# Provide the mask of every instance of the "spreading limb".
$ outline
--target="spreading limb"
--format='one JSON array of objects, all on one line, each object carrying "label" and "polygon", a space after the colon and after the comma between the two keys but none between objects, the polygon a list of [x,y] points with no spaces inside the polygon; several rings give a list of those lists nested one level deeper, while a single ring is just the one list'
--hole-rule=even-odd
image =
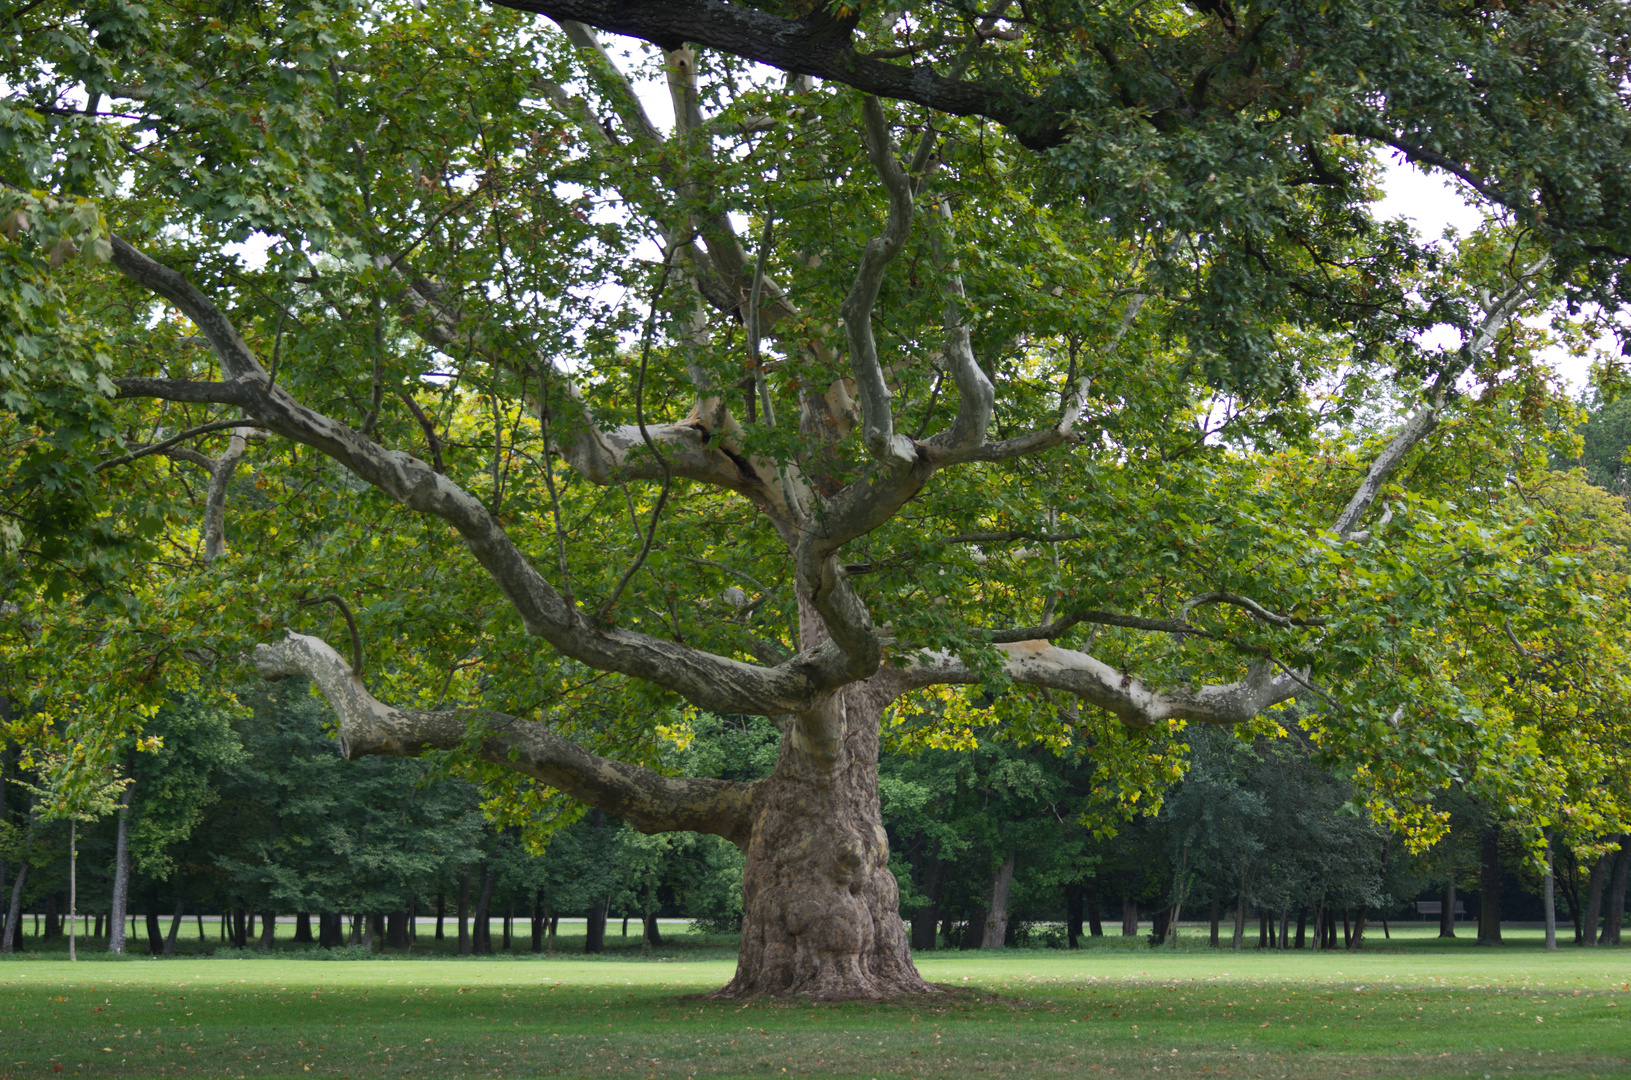
[{"label": "spreading limb", "polygon": [[198,325],[214,347],[227,380],[210,384],[151,378],[114,380],[121,396],[237,404],[259,426],[318,450],[414,511],[437,516],[453,526],[519,614],[527,631],[548,641],[562,653],[596,669],[629,674],[672,690],[699,706],[717,712],[757,713],[803,713],[820,694],[850,680],[843,657],[835,649],[811,649],[772,669],[763,668],[643,634],[591,626],[533,566],[481,501],[410,453],[385,449],[342,423],[311,410],[270,380],[236,329],[215,304],[175,272],[114,237],[113,264],[126,275],[169,300]]},{"label": "spreading limb", "polygon": [[450,750],[465,744],[473,728],[479,732],[478,756],[484,761],[517,771],[620,818],[645,833],[687,830],[714,834],[745,847],[751,831],[752,785],[724,780],[673,777],[601,757],[547,730],[542,724],[487,710],[408,710],[392,708],[370,695],[345,659],[321,639],[291,632],[281,643],[256,645],[253,662],[261,677],[270,680],[303,675],[318,685],[339,720],[341,752],[348,760],[370,755],[415,756],[429,750]]},{"label": "spreading limb", "polygon": [[[1297,680],[1264,662],[1254,663],[1243,681],[1188,689],[1157,690],[1085,653],[1055,646],[1045,640],[1011,642],[996,646],[1006,655],[1004,671],[1016,682],[1047,689],[1068,692],[1119,717],[1127,727],[1140,728],[1171,719],[1217,724],[1237,724],[1249,720],[1271,706],[1294,697],[1300,687]],[[978,684],[987,676],[945,652],[925,655],[900,671],[906,689],[937,684]]]}]

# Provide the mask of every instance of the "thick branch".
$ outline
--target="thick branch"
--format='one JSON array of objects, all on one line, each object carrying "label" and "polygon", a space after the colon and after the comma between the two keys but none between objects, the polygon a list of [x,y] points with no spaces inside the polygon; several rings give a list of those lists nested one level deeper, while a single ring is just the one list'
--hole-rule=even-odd
[{"label": "thick branch", "polygon": [[641,634],[591,627],[536,570],[479,499],[410,454],[385,449],[341,423],[307,408],[281,387],[275,387],[223,313],[175,273],[115,238],[115,265],[136,280],[186,304],[189,317],[209,330],[222,364],[233,375],[232,382],[205,384],[153,379],[121,380],[120,397],[149,396],[178,400],[218,400],[240,405],[257,425],[321,451],[370,484],[417,512],[435,515],[453,526],[517,611],[529,633],[541,636],[563,653],[599,670],[617,671],[666,687],[705,709],[753,714],[803,712],[819,694],[848,680],[828,650],[808,651],[771,670]]},{"label": "thick branch", "polygon": [[856,53],[850,44],[854,22],[835,19],[827,6],[818,6],[812,14],[797,21],[724,0],[621,0],[613,5],[600,0],[499,0],[502,6],[543,14],[558,21],[575,20],[610,32],[644,39],[667,49],[688,41],[758,61],[791,73],[814,76],[886,98],[911,101],[954,116],[985,116],[1010,128],[1023,144],[1038,149],[1057,145],[1064,137],[1064,121],[1035,99],[978,82],[966,82],[938,74],[929,63],[906,67]]},{"label": "thick branch", "polygon": [[[1085,653],[1054,646],[1045,641],[1022,641],[997,645],[1007,656],[1003,669],[1016,682],[1072,694],[1119,717],[1130,728],[1144,728],[1169,719],[1218,724],[1238,724],[1251,719],[1267,708],[1296,696],[1299,683],[1287,674],[1276,675],[1268,662],[1253,663],[1244,680],[1227,684],[1202,686],[1197,689],[1156,690]],[[950,683],[977,684],[987,677],[954,657],[942,653],[929,655],[902,670],[902,677],[909,688]]]},{"label": "thick branch", "polygon": [[875,97],[864,97],[862,108],[868,155],[888,194],[889,210],[884,232],[866,242],[854,283],[839,308],[846,330],[852,369],[861,405],[864,443],[873,457],[888,467],[911,466],[918,457],[911,439],[894,431],[889,390],[879,361],[870,320],[885,271],[904,246],[912,224],[913,202],[910,180],[900,166],[882,107]]},{"label": "thick branch", "polygon": [[316,683],[340,721],[340,749],[347,760],[369,755],[415,756],[430,750],[449,750],[465,745],[473,729],[478,733],[477,756],[485,761],[516,771],[620,818],[645,833],[688,830],[716,834],[745,847],[752,828],[752,785],[724,780],[672,777],[595,755],[537,723],[493,711],[476,709],[427,711],[394,709],[370,695],[344,659],[321,639],[291,632],[282,643],[256,645],[253,662],[262,679],[304,676]]}]

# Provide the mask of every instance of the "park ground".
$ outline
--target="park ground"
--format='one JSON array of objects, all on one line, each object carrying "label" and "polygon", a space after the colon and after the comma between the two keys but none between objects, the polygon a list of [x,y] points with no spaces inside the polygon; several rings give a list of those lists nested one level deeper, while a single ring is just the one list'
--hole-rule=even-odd
[{"label": "park ground", "polygon": [[922,972],[942,993],[893,1003],[728,1002],[707,997],[731,975],[734,955],[727,940],[668,932],[666,947],[647,956],[613,932],[606,955],[584,958],[579,937],[563,934],[554,957],[522,952],[481,959],[396,955],[319,961],[320,952],[112,959],[92,951],[71,965],[62,951],[38,948],[0,964],[0,1078],[53,1076],[250,1078],[589,1077],[696,1078],[815,1076],[884,1078],[1043,1077],[1476,1077],[1631,1077],[1631,948],[1542,950],[1538,931],[1509,929],[1505,945],[1481,949],[1465,938],[1439,943],[1426,927],[1408,926],[1357,954],[1212,950],[1197,936],[1178,949],[1152,949],[1141,939],[1101,938],[1082,950],[1018,949],[998,953],[936,952],[919,957]]}]

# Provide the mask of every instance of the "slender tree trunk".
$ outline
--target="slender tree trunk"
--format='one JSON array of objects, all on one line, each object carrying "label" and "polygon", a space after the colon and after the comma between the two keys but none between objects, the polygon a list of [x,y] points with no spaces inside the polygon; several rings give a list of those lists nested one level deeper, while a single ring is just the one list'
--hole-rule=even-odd
[{"label": "slender tree trunk", "polygon": [[1355,918],[1353,936],[1350,948],[1354,950],[1362,949],[1363,938],[1367,924],[1369,912],[1368,905],[1362,905]]},{"label": "slender tree trunk", "polygon": [[31,864],[25,859],[19,862],[15,879],[13,884],[6,922],[6,931],[0,941],[0,954],[9,954],[15,951],[21,951],[23,946],[21,901]]},{"label": "slender tree trunk", "polygon": [[548,919],[547,942],[547,953],[552,956],[556,953],[555,945],[559,918],[558,914],[551,912]]},{"label": "slender tree trunk", "polygon": [[1442,910],[1441,910],[1439,938],[1455,938],[1454,910],[1456,902],[1456,889],[1454,877],[1452,874],[1447,880],[1443,892]]},{"label": "slender tree trunk", "polygon": [[1083,926],[1083,888],[1079,882],[1065,886],[1065,916],[1067,943],[1069,949],[1079,949]]},{"label": "slender tree trunk", "polygon": [[458,936],[459,956],[471,956],[472,947],[469,924],[469,912],[471,877],[469,869],[465,868],[461,874],[457,917],[459,929]]},{"label": "slender tree trunk", "polygon": [[1599,924],[1602,911],[1602,903],[1609,872],[1615,859],[1613,854],[1605,854],[1596,861],[1590,873],[1588,888],[1588,896],[1584,918],[1584,939],[1582,944],[1587,947],[1595,947],[1599,941]]},{"label": "slender tree trunk", "polygon": [[1484,827],[1481,839],[1481,861],[1479,933],[1477,943],[1481,945],[1495,945],[1501,942],[1501,919],[1500,902],[1501,876],[1498,837],[1498,829],[1494,824]]},{"label": "slender tree trunk", "polygon": [[1556,928],[1555,888],[1554,890],[1555,863],[1552,842],[1552,829],[1545,829],[1546,855],[1545,869],[1543,875],[1543,906],[1545,926],[1545,950],[1550,951],[1557,951]]},{"label": "slender tree trunk", "polygon": [[70,961],[77,961],[76,948],[77,926],[76,924],[77,906],[77,822],[70,818],[69,903],[68,934]]},{"label": "slender tree trunk", "polygon": [[1209,915],[1209,946],[1216,949],[1220,945],[1221,899],[1214,895],[1210,902]]},{"label": "slender tree trunk", "polygon": [[1342,910],[1343,944],[1344,949],[1351,949],[1353,942],[1350,923],[1350,916],[1348,907],[1345,904]]},{"label": "slender tree trunk", "polygon": [[1086,890],[1086,903],[1089,932],[1090,937],[1103,937],[1103,930],[1097,877],[1088,879]]},{"label": "slender tree trunk", "polygon": [[47,942],[52,941],[61,936],[63,932],[58,907],[58,893],[52,890],[45,897],[45,926],[42,940]]},{"label": "slender tree trunk", "polygon": [[654,910],[643,915],[643,942],[653,948],[661,947],[663,945],[657,914]]},{"label": "slender tree trunk", "polygon": [[1271,918],[1267,908],[1262,908],[1259,913],[1259,936],[1258,949],[1268,949],[1272,943],[1271,938]]},{"label": "slender tree trunk", "polygon": [[260,912],[260,930],[258,939],[257,948],[262,951],[269,951],[275,947],[277,926],[277,914],[273,909]]},{"label": "slender tree trunk", "polygon": [[173,955],[180,926],[184,918],[185,906],[184,894],[178,887],[175,908],[169,929],[165,937],[162,949],[164,955]]},{"label": "slender tree trunk", "polygon": [[1307,913],[1306,905],[1300,905],[1298,909],[1297,926],[1294,948],[1299,950],[1306,949],[1306,935]]},{"label": "slender tree trunk", "polygon": [[1621,943],[1621,931],[1624,915],[1628,878],[1631,874],[1631,835],[1622,835],[1620,849],[1615,857],[1609,891],[1607,913],[1605,918],[1602,939],[1605,944],[1617,945]]},{"label": "slender tree trunk", "polygon": [[498,872],[497,863],[490,860],[484,878],[476,912],[476,932],[479,938],[475,945],[475,951],[481,955],[490,955],[493,951],[491,937],[491,918],[490,903]]},{"label": "slender tree trunk", "polygon": [[982,947],[988,949],[999,949],[1005,946],[1008,921],[1008,901],[1016,864],[1016,853],[1011,849],[993,874],[990,887],[990,900],[983,930]]},{"label": "slender tree trunk", "polygon": [[604,951],[605,931],[610,897],[608,896],[593,904],[587,912],[586,921],[586,941],[584,950],[586,954],[597,954]]},{"label": "slender tree trunk", "polygon": [[1246,896],[1246,870],[1243,864],[1240,875],[1233,931],[1232,948],[1240,952],[1244,946],[1244,936],[1247,917]]},{"label": "slender tree trunk", "polygon": [[[512,925],[514,912],[513,903],[506,908],[502,924],[502,949],[508,952],[511,948]],[[623,937],[627,937],[627,916],[625,916]]]},{"label": "slender tree trunk", "polygon": [[544,896],[544,891],[542,887],[538,887],[535,892],[531,916],[531,930],[530,951],[534,953],[541,953],[543,949],[543,932],[546,919]]},{"label": "slender tree trunk", "polygon": [[1137,937],[1139,929],[1139,912],[1137,902],[1130,897],[1124,897],[1122,907],[1122,937]]},{"label": "slender tree trunk", "polygon": [[946,870],[945,861],[935,856],[929,855],[921,858],[922,887],[929,902],[914,913],[911,922],[911,946],[914,951],[934,951],[938,942],[938,925],[940,921],[941,898]]},{"label": "slender tree trunk", "polygon": [[164,937],[157,884],[149,890],[145,906],[145,931],[150,955],[163,955]]},{"label": "slender tree trunk", "polygon": [[1315,908],[1313,922],[1314,951],[1322,951],[1325,947],[1324,929],[1325,909],[1325,899],[1323,894],[1317,902]]}]

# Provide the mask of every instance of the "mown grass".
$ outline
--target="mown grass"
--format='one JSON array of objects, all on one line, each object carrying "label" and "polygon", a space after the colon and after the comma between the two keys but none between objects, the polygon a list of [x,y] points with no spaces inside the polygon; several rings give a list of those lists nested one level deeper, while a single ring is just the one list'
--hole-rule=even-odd
[{"label": "mown grass", "polygon": [[733,962],[717,943],[680,940],[650,960],[633,947],[593,959],[567,953],[472,960],[388,957],[359,962],[317,962],[299,957],[67,960],[38,950],[0,965],[0,1078],[69,1075],[123,1077],[777,1077],[781,1076],[912,1077],[1627,1077],[1631,1070],[1631,949],[1541,951],[1537,934],[1517,931],[1505,947],[1477,948],[1464,938],[1441,944],[1414,926],[1362,953],[1159,950],[1114,938],[1074,953],[1052,950],[925,954],[919,966],[943,993],[894,1003],[724,1002],[705,996],[728,980]]}]

